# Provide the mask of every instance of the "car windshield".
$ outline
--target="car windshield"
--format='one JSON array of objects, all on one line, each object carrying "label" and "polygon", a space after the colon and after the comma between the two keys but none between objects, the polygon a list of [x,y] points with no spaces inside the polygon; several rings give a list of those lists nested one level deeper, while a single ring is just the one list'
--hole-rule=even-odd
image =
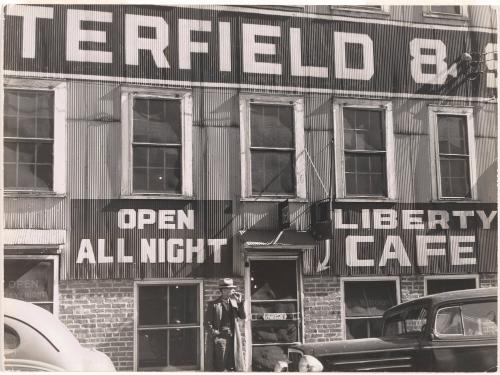
[{"label": "car windshield", "polygon": [[422,306],[411,306],[395,314],[388,317],[384,322],[383,336],[390,336],[413,335],[424,331],[427,323],[427,310]]}]

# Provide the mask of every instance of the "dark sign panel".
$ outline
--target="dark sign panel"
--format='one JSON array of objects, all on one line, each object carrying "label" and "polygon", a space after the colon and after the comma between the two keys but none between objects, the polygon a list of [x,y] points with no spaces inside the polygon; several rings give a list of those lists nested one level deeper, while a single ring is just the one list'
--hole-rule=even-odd
[{"label": "dark sign panel", "polygon": [[320,240],[330,239],[331,246],[327,253],[331,254],[328,260],[321,259],[321,251],[317,255],[317,262],[323,265],[317,269],[337,275],[381,274],[386,275],[497,272],[497,204],[463,203],[404,204],[384,203],[335,203],[330,207],[329,201],[318,204],[329,208],[330,215],[323,215],[324,207],[316,207],[313,219],[313,234]]},{"label": "dark sign panel", "polygon": [[[252,88],[278,87],[287,90],[306,88],[322,92],[348,93],[352,92],[475,97],[491,98],[496,92],[496,33],[492,30],[439,26],[377,20],[271,15],[257,13],[183,7],[124,5],[54,5],[48,6],[12,5],[6,7],[5,28],[5,68],[9,76],[19,72],[33,76],[104,80],[149,84],[217,86]],[[470,80],[469,66],[461,58],[465,51],[478,56],[487,56],[481,69],[486,72]]]},{"label": "dark sign panel", "polygon": [[100,278],[129,278],[133,279],[149,277],[214,277],[231,274],[232,266],[232,205],[230,201],[135,200],[72,200],[71,217],[70,277],[77,279]]}]

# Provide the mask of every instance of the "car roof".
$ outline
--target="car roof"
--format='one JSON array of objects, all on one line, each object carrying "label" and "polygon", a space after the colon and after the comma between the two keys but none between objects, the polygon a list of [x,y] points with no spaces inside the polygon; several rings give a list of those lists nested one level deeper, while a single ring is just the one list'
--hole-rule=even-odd
[{"label": "car roof", "polygon": [[495,286],[490,288],[485,288],[471,289],[439,293],[418,298],[392,307],[385,312],[384,315],[390,315],[409,306],[417,304],[432,305],[437,305],[446,302],[457,302],[474,298],[480,298],[497,297],[498,293],[498,289]]},{"label": "car roof", "polygon": [[45,337],[60,351],[65,351],[74,348],[82,348],[78,341],[71,333],[64,324],[57,319],[52,313],[42,308],[31,303],[9,298],[4,298],[4,315],[18,321],[20,321],[32,327]]}]

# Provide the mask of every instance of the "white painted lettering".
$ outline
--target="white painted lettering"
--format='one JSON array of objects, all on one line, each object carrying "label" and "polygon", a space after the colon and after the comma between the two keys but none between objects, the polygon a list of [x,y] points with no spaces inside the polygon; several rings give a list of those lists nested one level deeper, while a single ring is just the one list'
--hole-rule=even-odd
[{"label": "white painted lettering", "polygon": [[374,243],[374,236],[350,236],[352,235],[346,237],[346,262],[347,266],[354,267],[359,267],[374,266],[374,259],[358,259],[358,243]]},{"label": "white painted lettering", "polygon": [[262,62],[256,62],[256,55],[276,55],[276,45],[269,43],[262,43],[256,42],[255,36],[260,36],[281,37],[281,31],[279,26],[275,26],[254,24],[246,24],[242,24],[243,42],[243,69],[245,73],[254,73],[280,75],[282,74],[282,67],[280,63]]},{"label": "white painted lettering", "polygon": [[[374,64],[373,41],[368,35],[364,34],[339,32],[334,32],[335,54],[334,58],[335,62],[335,77],[341,79],[370,80],[374,73]],[[346,50],[347,44],[362,45],[363,67],[361,68],[356,68],[348,67]]]},{"label": "white painted lettering", "polygon": [[211,21],[196,20],[188,19],[178,19],[179,47],[179,69],[191,69],[191,53],[209,53],[208,43],[204,42],[195,42],[191,40],[191,31],[206,32],[211,32]]},{"label": "white painted lettering", "polygon": [[301,34],[299,28],[290,28],[290,47],[291,61],[290,59],[291,67],[291,75],[296,76],[303,76],[324,78],[328,78],[328,68],[326,67],[302,66],[302,55]]}]

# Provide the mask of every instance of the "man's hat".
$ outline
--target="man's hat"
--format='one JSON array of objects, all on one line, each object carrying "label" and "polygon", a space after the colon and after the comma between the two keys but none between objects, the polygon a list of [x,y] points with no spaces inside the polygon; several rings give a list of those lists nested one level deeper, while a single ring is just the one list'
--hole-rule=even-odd
[{"label": "man's hat", "polygon": [[232,289],[237,287],[234,284],[233,279],[229,278],[224,278],[219,281],[219,288],[222,289]]}]

